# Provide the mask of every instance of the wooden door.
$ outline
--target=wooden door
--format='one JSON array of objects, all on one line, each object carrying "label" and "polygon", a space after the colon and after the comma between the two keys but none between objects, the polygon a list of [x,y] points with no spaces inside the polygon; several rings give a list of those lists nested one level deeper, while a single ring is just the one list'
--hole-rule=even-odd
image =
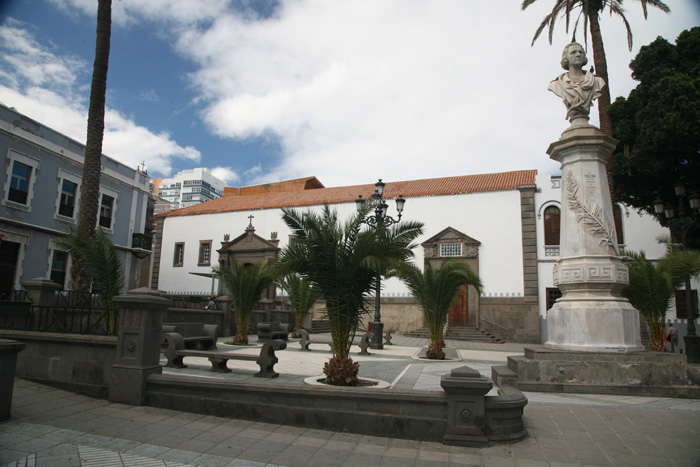
[{"label": "wooden door", "polygon": [[461,286],[457,295],[452,304],[450,312],[448,314],[448,327],[466,327],[468,322],[468,286],[464,285]]}]

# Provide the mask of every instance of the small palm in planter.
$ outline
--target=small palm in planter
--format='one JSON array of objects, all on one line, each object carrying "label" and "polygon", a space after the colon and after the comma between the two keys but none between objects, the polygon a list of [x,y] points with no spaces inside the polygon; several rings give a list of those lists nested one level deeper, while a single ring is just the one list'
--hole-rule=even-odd
[{"label": "small palm in planter", "polygon": [[283,275],[294,271],[310,281],[326,301],[326,312],[334,346],[334,356],[323,366],[327,384],[351,386],[358,385],[359,365],[349,357],[350,348],[361,319],[368,311],[367,295],[373,291],[376,284],[377,271],[388,271],[407,261],[412,255],[412,241],[422,234],[422,224],[415,222],[406,222],[395,225],[391,228],[363,229],[362,221],[372,207],[368,206],[354,215],[345,224],[339,221],[337,213],[325,205],[320,215],[309,210],[303,213],[290,209],[283,209],[283,219],[295,237],[295,241],[281,252],[277,265]]},{"label": "small palm in planter", "polygon": [[295,273],[286,275],[279,283],[279,286],[288,293],[295,316],[296,325],[292,334],[295,336],[298,331],[303,328],[303,322],[309,314],[316,300],[320,298],[320,294],[311,282]]},{"label": "small palm in planter", "polygon": [[247,332],[255,303],[259,301],[260,297],[265,290],[275,284],[277,276],[271,267],[269,260],[245,265],[232,260],[230,267],[213,268],[213,272],[218,275],[231,299],[235,312],[237,330],[234,339],[234,345],[244,345],[248,344]]},{"label": "small palm in planter", "polygon": [[697,278],[700,271],[700,254],[697,250],[679,251],[671,244],[669,239],[661,238],[662,242],[667,244],[667,252],[665,256],[657,261],[648,260],[643,251],[639,252],[627,251],[623,253],[623,259],[629,270],[629,283],[622,291],[622,295],[629,300],[633,307],[639,310],[649,327],[651,342],[651,351],[665,351],[664,338],[666,313],[675,294],[676,289],[682,286],[687,279]]},{"label": "small palm in planter", "polygon": [[466,263],[448,259],[439,269],[434,269],[427,261],[423,272],[411,263],[401,268],[399,275],[418,302],[423,311],[430,338],[430,344],[426,355],[427,359],[445,359],[445,354],[442,349],[444,345],[444,337],[443,332],[450,307],[462,285],[472,285],[479,294],[483,288],[480,279]]}]

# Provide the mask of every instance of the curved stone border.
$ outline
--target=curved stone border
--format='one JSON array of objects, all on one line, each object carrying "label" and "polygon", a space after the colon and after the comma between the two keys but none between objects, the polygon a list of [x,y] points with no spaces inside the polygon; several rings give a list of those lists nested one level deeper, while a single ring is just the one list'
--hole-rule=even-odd
[{"label": "curved stone border", "polygon": [[390,383],[384,381],[371,378],[360,377],[360,379],[376,382],[378,384],[371,386],[340,386],[328,385],[324,383],[319,382],[318,380],[325,377],[324,375],[318,375],[310,377],[304,379],[304,383],[313,386],[330,388],[337,389],[386,389],[390,387]]},{"label": "curved stone border", "polygon": [[446,363],[459,362],[463,360],[460,353],[457,349],[447,347],[443,349],[446,355],[446,359],[442,360],[429,359],[425,357],[428,347],[421,347],[411,358],[414,360],[423,362],[428,363]]}]

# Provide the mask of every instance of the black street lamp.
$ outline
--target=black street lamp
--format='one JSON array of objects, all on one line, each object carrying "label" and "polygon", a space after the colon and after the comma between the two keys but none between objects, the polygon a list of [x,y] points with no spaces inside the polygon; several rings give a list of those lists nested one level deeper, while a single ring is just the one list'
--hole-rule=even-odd
[{"label": "black street lamp", "polygon": [[[374,206],[374,214],[368,216],[361,221],[371,227],[376,228],[380,226],[384,227],[392,225],[400,221],[406,200],[400,195],[396,200],[396,208],[398,212],[397,220],[387,215],[388,206],[383,199],[383,194],[385,185],[380,178],[375,185],[375,190],[370,201],[371,205]],[[383,349],[383,328],[384,324],[381,321],[380,300],[381,284],[381,273],[378,272],[376,281],[374,321],[371,324],[371,331],[374,336],[370,344],[370,348],[375,349]],[[366,201],[360,194],[355,202],[358,212],[364,208]]]},{"label": "black street lamp", "polygon": [[[695,192],[687,196],[684,184],[675,184],[674,190],[678,200],[678,219],[672,205],[666,205],[662,199],[657,199],[654,203],[654,209],[657,215],[664,214],[672,234],[680,235],[681,245],[684,251],[688,249],[688,235],[694,227],[697,220],[697,214],[700,209],[700,196]],[[684,339],[688,363],[700,363],[700,336],[696,335],[695,318],[695,307],[692,298],[690,279],[686,278],[684,286],[685,290],[685,305],[687,320],[687,334]],[[684,200],[686,196],[692,215],[688,215]]]}]

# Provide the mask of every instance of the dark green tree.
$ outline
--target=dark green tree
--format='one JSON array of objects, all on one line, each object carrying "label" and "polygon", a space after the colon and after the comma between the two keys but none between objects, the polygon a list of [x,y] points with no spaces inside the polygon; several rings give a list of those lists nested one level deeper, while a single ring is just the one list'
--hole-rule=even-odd
[{"label": "dark green tree", "polygon": [[[614,131],[613,136],[621,142],[613,156],[613,171],[615,179],[615,195],[617,199],[657,217],[663,225],[669,225],[664,215],[656,215],[653,206],[655,200],[660,199],[678,210],[678,200],[674,191],[674,184],[684,184],[688,193],[700,193],[700,26],[680,33],[675,45],[660,37],[647,46],[643,47],[630,65],[633,78],[640,83],[631,91],[627,99],[619,97],[610,108]],[[688,236],[689,246],[699,248],[697,221]],[[674,236],[679,239],[679,232],[674,232]]]},{"label": "dark green tree", "polygon": [[447,260],[439,269],[435,269],[426,261],[423,272],[411,263],[399,271],[399,275],[418,302],[423,312],[430,338],[430,345],[425,356],[430,359],[445,359],[443,330],[448,318],[448,312],[462,285],[471,285],[481,294],[482,284],[479,278],[466,263],[455,260]]},{"label": "dark green tree", "polygon": [[697,277],[700,272],[700,252],[695,250],[679,251],[668,239],[666,256],[658,261],[651,261],[647,259],[644,252],[623,252],[624,263],[629,267],[629,284],[623,289],[622,293],[636,309],[640,311],[650,330],[651,350],[658,351],[664,351],[664,335],[666,315],[676,290],[683,285],[686,280]]},{"label": "dark green tree", "polygon": [[244,264],[231,260],[230,267],[213,268],[214,273],[219,277],[232,302],[235,313],[237,331],[234,337],[234,344],[239,345],[249,344],[247,334],[253,309],[265,290],[275,284],[277,277],[268,260],[252,264]]},{"label": "dark green tree", "polygon": [[369,205],[343,223],[335,212],[326,204],[320,214],[309,211],[304,212],[283,208],[283,220],[295,237],[295,241],[280,253],[278,265],[281,274],[295,272],[310,281],[326,301],[325,313],[328,319],[334,347],[334,356],[323,366],[327,384],[354,386],[358,384],[359,364],[349,357],[352,342],[361,320],[368,310],[367,296],[375,290],[378,271],[392,272],[412,257],[413,240],[422,234],[422,224],[417,222],[402,222],[387,228],[363,228],[362,221],[373,207]]},{"label": "dark green tree", "polygon": [[109,331],[112,335],[117,333],[117,307],[113,299],[122,292],[125,284],[124,271],[115,246],[107,236],[99,228],[94,235],[78,229],[72,229],[67,236],[55,240],[55,244],[64,249],[71,255],[73,262],[80,262],[83,273],[86,277],[87,288],[98,294],[101,307],[108,310]]},{"label": "dark green tree", "polygon": [[296,323],[294,330],[295,336],[298,330],[303,329],[303,323],[313,307],[314,304],[321,295],[311,282],[295,273],[286,275],[279,283],[279,286],[288,293],[295,317]]}]

